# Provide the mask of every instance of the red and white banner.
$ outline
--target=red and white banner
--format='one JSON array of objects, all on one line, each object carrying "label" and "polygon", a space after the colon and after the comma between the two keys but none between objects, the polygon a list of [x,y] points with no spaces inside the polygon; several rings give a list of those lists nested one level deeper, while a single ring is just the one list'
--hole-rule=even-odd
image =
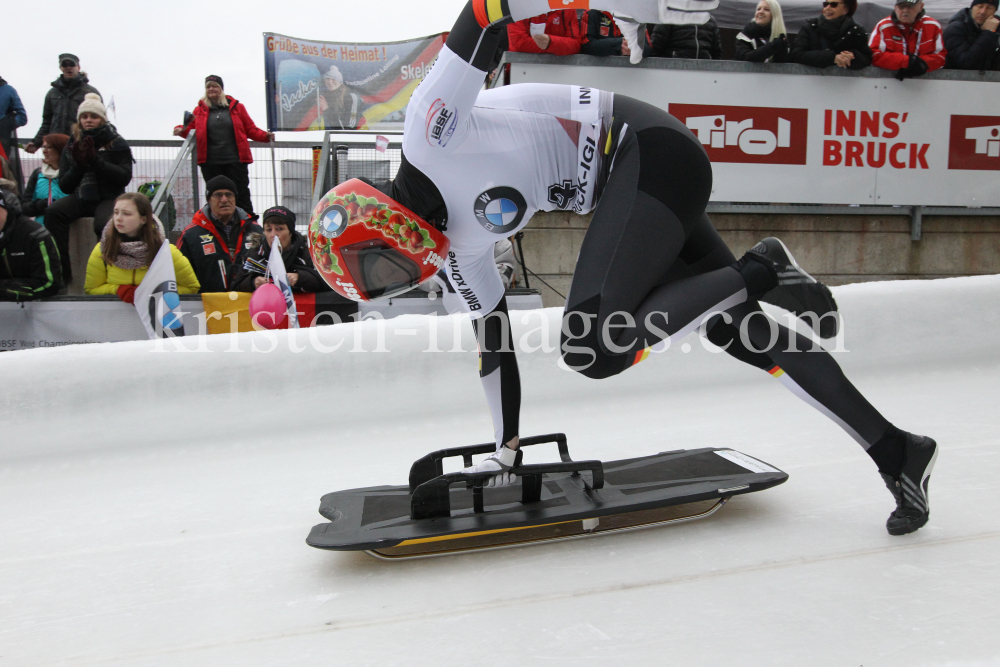
[{"label": "red and white banner", "polygon": [[902,82],[889,78],[806,74],[611,67],[516,63],[511,70],[511,82],[571,83],[609,90],[649,102],[666,110],[683,122],[700,141],[713,163],[713,201],[923,206],[1000,206],[1000,188],[996,184],[996,171],[1000,171],[1000,115],[995,115],[997,82],[932,79],[910,79]]}]

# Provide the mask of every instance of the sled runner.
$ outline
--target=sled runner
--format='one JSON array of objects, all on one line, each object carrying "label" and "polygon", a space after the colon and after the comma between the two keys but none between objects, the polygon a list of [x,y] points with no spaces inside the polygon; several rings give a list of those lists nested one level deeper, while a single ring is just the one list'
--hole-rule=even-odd
[{"label": "sled runner", "polygon": [[[443,473],[442,459],[461,456],[466,467],[472,466],[472,455],[493,453],[494,443],[436,451],[419,459],[411,467],[408,486],[383,486],[335,492],[322,497],[319,512],[330,521],[314,526],[306,540],[314,548],[345,551],[363,550],[384,560],[423,557],[533,544],[682,522],[710,516],[735,495],[763,490],[785,482],[788,474],[736,450],[708,448],[665,452],[651,456],[607,462],[571,460],[563,433],[522,438],[514,471],[518,479],[510,487],[482,488],[490,474]],[[557,443],[560,462],[522,465],[524,446]]]}]

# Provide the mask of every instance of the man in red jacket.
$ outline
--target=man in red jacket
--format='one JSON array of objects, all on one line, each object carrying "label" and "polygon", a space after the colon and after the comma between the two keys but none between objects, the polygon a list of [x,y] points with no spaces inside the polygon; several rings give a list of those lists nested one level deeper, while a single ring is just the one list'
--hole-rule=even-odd
[{"label": "man in red jacket", "polygon": [[902,0],[897,3],[893,14],[878,23],[872,33],[869,45],[873,54],[872,62],[874,66],[897,71],[896,78],[900,80],[917,76],[944,67],[946,57],[941,24],[924,13],[924,2],[916,0]]},{"label": "man in red jacket", "polygon": [[536,53],[544,53],[556,55],[572,55],[580,53],[583,35],[576,10],[567,10],[554,11],[528,19],[512,23],[507,28],[509,40],[509,50],[513,52]]}]

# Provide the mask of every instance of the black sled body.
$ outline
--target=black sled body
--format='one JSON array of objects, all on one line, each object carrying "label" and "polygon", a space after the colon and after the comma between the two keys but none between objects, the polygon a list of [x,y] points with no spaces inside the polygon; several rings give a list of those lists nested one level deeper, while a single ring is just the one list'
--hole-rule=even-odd
[{"label": "black sled body", "polygon": [[333,492],[322,497],[319,511],[329,522],[314,526],[306,542],[316,548],[346,551],[363,550],[381,558],[409,558],[537,543],[678,522],[709,516],[733,496],[763,490],[785,482],[787,473],[732,449],[677,450],[644,457],[607,462],[571,460],[563,433],[521,439],[521,447],[549,442],[558,444],[561,462],[522,466],[520,454],[513,470],[519,476],[512,486],[482,489],[482,483],[491,476],[442,472],[442,458],[461,455],[469,467],[473,454],[491,453],[495,448],[494,443],[432,452],[412,465],[409,486],[384,486]]}]

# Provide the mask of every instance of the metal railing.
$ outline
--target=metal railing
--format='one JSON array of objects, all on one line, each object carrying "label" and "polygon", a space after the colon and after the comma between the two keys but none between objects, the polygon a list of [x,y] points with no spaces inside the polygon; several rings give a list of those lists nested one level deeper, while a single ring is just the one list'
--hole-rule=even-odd
[{"label": "metal railing", "polygon": [[[323,186],[322,194],[332,187],[337,174],[338,153],[330,149],[317,166],[323,178],[317,178],[317,188],[313,184],[313,152],[322,153],[322,145],[309,141],[276,141],[272,144],[249,142],[254,162],[249,165],[250,188],[254,211],[259,213],[276,204],[287,206],[297,217],[296,228],[301,231],[307,227],[309,216],[317,198],[315,190]],[[162,219],[168,196],[172,198],[176,213],[175,231],[183,230],[203,203],[200,193],[204,192],[205,184],[197,164],[197,153],[192,133],[187,140],[128,140],[134,158],[133,177],[125,191],[134,192],[144,183],[161,180],[163,196],[155,203],[161,208],[157,215]],[[376,150],[374,137],[364,136],[352,141],[331,143],[328,138],[327,145],[346,147],[346,156],[342,153],[339,157],[341,168],[346,178],[365,176],[373,179],[394,178],[401,161],[401,144],[397,137],[383,153]],[[21,150],[20,155],[25,177],[41,164],[41,152],[30,155]],[[18,142],[26,145],[28,139]]]}]

